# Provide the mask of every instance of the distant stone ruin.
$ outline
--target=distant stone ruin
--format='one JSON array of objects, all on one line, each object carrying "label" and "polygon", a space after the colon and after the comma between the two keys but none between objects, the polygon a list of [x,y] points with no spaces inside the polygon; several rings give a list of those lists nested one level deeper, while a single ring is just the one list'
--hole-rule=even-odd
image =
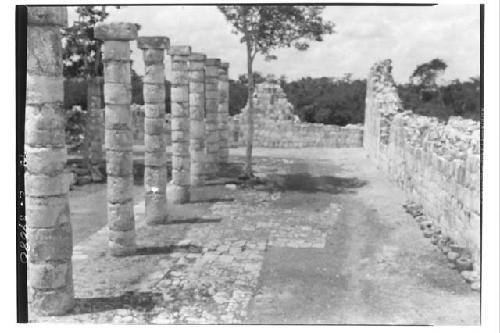
[{"label": "distant stone ruin", "polygon": [[[268,75],[264,82],[255,85],[255,90],[253,98],[254,108],[254,113],[255,117],[265,117],[266,119],[277,120],[290,120],[294,119],[293,109],[293,105],[288,101],[285,93],[281,87],[278,80],[277,81],[273,75]],[[248,104],[242,111],[242,117],[247,114]]]},{"label": "distant stone ruin", "polygon": [[[293,113],[293,105],[288,101],[285,93],[274,76],[268,75],[265,82],[256,85],[253,98],[254,106],[253,114],[254,120],[254,131],[253,146],[258,147],[291,148],[316,147],[328,147],[332,148],[349,147],[361,147],[363,138],[363,127],[351,124],[344,127],[317,123],[307,123],[300,121],[299,117]],[[245,106],[241,113],[229,119],[230,134],[229,139],[230,144],[234,147],[246,145],[246,136],[248,132],[247,118],[248,106]]]}]

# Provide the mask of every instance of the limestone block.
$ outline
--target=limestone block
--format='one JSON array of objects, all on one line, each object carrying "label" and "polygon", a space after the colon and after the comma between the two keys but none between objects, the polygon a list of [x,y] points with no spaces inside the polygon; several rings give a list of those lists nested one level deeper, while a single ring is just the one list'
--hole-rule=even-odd
[{"label": "limestone block", "polygon": [[118,151],[114,151],[108,150],[106,153],[106,158],[108,163],[106,165],[106,172],[108,176],[129,176],[133,174],[133,155],[129,152]]},{"label": "limestone block", "polygon": [[71,279],[71,265],[66,262],[44,262],[40,263],[33,263],[29,266],[28,279],[28,283],[32,288],[43,289],[55,289],[65,287]]},{"label": "limestone block", "polygon": [[130,230],[124,231],[112,230],[108,230],[109,242],[110,249],[113,255],[124,255],[132,253],[135,251],[135,236],[136,238],[135,230]]},{"label": "limestone block", "polygon": [[105,129],[112,130],[130,130],[133,128],[132,121],[132,116],[130,110],[130,105],[119,105],[107,104],[105,108],[106,117],[105,118]]},{"label": "limestone block", "polygon": [[32,74],[28,73],[27,76],[26,86],[27,84],[26,93],[26,104],[34,104],[55,103],[63,101],[63,94],[64,90],[62,77],[56,76],[45,76]]},{"label": "limestone block", "polygon": [[104,75],[107,83],[121,83],[130,80],[131,74],[130,62],[110,61],[106,61],[103,65]]},{"label": "limestone block", "polygon": [[63,7],[53,7],[35,6],[31,6],[27,12],[27,19],[28,25],[33,26],[66,26],[68,18],[67,17],[67,9]]},{"label": "limestone block", "polygon": [[64,224],[51,228],[26,228],[29,247],[27,253],[29,262],[34,263],[46,261],[64,261],[71,257],[73,248],[71,224]]},{"label": "limestone block", "polygon": [[70,215],[68,199],[67,195],[63,195],[65,196],[39,197],[26,196],[25,200],[26,208],[26,224],[27,228],[52,228],[71,223],[70,222]]},{"label": "limestone block", "polygon": [[182,45],[171,45],[169,49],[168,50],[168,54],[172,56],[189,56],[191,53],[191,48],[190,46]]},{"label": "limestone block", "polygon": [[150,65],[163,63],[164,55],[164,51],[160,49],[143,49],[143,56],[144,62],[146,66],[150,66]]},{"label": "limestone block", "polygon": [[167,220],[166,203],[166,197],[165,192],[161,193],[146,193],[145,199],[146,219],[146,223],[151,224],[156,224],[163,223]]},{"label": "limestone block", "polygon": [[165,122],[161,120],[163,119],[153,118],[145,118],[144,127],[145,125],[145,134],[150,135],[163,135],[165,131]]},{"label": "limestone block", "polygon": [[104,85],[104,89],[105,103],[108,104],[120,104],[129,105],[131,101],[131,90],[130,81],[119,83],[111,83],[106,80]]},{"label": "limestone block", "polygon": [[63,172],[66,162],[66,148],[37,148],[28,146],[25,150],[26,157],[25,161],[26,163],[26,171],[32,174],[38,174],[55,175]]},{"label": "limestone block", "polygon": [[37,197],[50,196],[61,196],[66,194],[69,189],[68,184],[64,175],[60,173],[55,175],[32,174],[26,171],[25,176],[25,189],[26,195],[31,196]]},{"label": "limestone block", "polygon": [[101,40],[108,41],[128,41],[137,39],[137,25],[132,23],[118,22],[114,22],[110,23],[99,23],[95,26],[94,31],[94,37]]},{"label": "limestone block", "polygon": [[143,83],[148,84],[160,84],[164,85],[165,75],[164,63],[155,63],[147,66],[146,66],[145,70],[145,74],[143,78]]},{"label": "limestone block", "polygon": [[122,203],[127,202],[133,199],[133,180],[132,176],[125,176],[121,177],[113,176],[107,176],[108,189],[107,193],[108,197],[108,203]]},{"label": "limestone block", "polygon": [[145,104],[144,106],[145,114],[150,118],[159,118],[164,117],[165,113],[165,105],[164,103],[161,103],[157,104]]},{"label": "limestone block", "polygon": [[119,130],[109,130],[105,129],[105,146],[107,150],[118,151],[122,151],[122,152],[126,151],[131,152],[133,143],[133,135],[131,131],[127,129]]},{"label": "limestone block", "polygon": [[64,287],[56,289],[38,289],[28,286],[28,312],[33,311],[43,315],[64,315],[74,307],[74,300],[73,296],[74,294],[72,281]]},{"label": "limestone block", "polygon": [[167,182],[167,175],[166,168],[162,167],[157,168],[155,167],[150,167],[145,169],[144,179],[145,191],[147,193],[153,192],[156,193],[165,193],[165,189]]},{"label": "limestone block", "polygon": [[130,65],[130,44],[127,42],[110,40],[105,42],[102,49],[104,63],[111,60],[123,62]]},{"label": "limestone block", "polygon": [[137,43],[137,47],[141,49],[161,49],[159,50],[169,49],[170,43],[170,42],[169,38],[162,36],[142,36],[138,38]]},{"label": "limestone block", "polygon": [[[60,28],[56,26],[28,26],[27,31],[27,73],[38,75],[43,75],[50,76],[59,75],[62,71],[62,60],[60,34]],[[39,47],[39,45],[43,45],[43,47]]]},{"label": "limestone block", "polygon": [[133,201],[132,200],[122,203],[108,203],[107,213],[108,215],[108,228],[112,231],[129,231],[134,229],[134,224]]},{"label": "limestone block", "polygon": [[166,153],[163,151],[156,151],[154,152],[145,152],[145,165],[150,166],[158,166],[158,167],[166,165]]},{"label": "limestone block", "polygon": [[164,151],[166,146],[165,141],[165,136],[164,134],[160,135],[153,135],[145,134],[144,137],[145,147],[146,151],[151,152],[160,151]]},{"label": "limestone block", "polygon": [[154,104],[165,103],[165,87],[164,83],[158,84],[154,84],[144,83],[143,96],[144,94],[144,101],[145,103]]}]

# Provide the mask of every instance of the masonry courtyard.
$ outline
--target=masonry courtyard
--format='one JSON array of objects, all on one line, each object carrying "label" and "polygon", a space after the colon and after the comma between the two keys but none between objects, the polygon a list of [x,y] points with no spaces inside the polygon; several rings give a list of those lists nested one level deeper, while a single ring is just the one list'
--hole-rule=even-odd
[{"label": "masonry courtyard", "polygon": [[[224,324],[228,323],[305,324],[473,324],[479,323],[479,293],[471,290],[457,271],[449,268],[447,258],[426,238],[422,237],[418,224],[403,208],[405,194],[377,170],[361,148],[335,149],[256,149],[255,171],[263,181],[250,187],[239,183],[237,178],[244,159],[243,148],[231,149],[231,162],[221,173],[221,178],[205,187],[190,204],[170,206],[168,224],[152,226],[137,224],[137,251],[135,255],[116,258],[107,253],[105,185],[93,184],[77,187],[70,193],[71,213],[75,247],[73,257],[75,308],[67,315],[55,317],[39,317],[32,320],[91,323]],[[135,181],[135,212],[137,221],[143,221],[144,207],[140,174]],[[142,169],[137,157],[135,169]]]}]

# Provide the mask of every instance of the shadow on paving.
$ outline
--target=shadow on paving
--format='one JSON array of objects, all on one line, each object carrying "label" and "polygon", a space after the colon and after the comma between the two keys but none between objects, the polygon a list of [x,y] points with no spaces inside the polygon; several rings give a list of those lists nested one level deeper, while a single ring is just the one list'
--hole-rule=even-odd
[{"label": "shadow on paving", "polygon": [[191,224],[216,223],[220,223],[222,219],[218,218],[209,219],[199,218],[190,218],[188,219],[182,219],[172,220],[168,221],[168,224]]},{"label": "shadow on paving", "polygon": [[75,307],[72,314],[77,314],[94,313],[120,309],[126,309],[146,312],[152,310],[156,301],[162,299],[162,293],[144,292],[139,292],[131,291],[116,297],[77,298],[75,300]]},{"label": "shadow on paving", "polygon": [[[207,199],[191,200],[190,203],[192,204],[205,203],[209,203],[226,202],[232,202],[236,200],[233,198],[209,198]],[[174,222],[168,222],[171,223],[176,223]],[[203,223],[201,222],[196,222],[199,223]]]},{"label": "shadow on paving", "polygon": [[320,192],[324,192],[332,194],[355,193],[354,189],[360,188],[366,185],[368,182],[355,177],[316,176],[313,176],[308,173],[297,173],[293,174],[288,174],[268,175],[265,182],[272,186],[271,190],[286,191],[296,191],[308,193]]},{"label": "shadow on paving", "polygon": [[202,253],[202,247],[193,245],[168,245],[164,246],[147,247],[137,248],[133,255],[145,255],[166,254],[170,254],[175,252],[188,253]]}]

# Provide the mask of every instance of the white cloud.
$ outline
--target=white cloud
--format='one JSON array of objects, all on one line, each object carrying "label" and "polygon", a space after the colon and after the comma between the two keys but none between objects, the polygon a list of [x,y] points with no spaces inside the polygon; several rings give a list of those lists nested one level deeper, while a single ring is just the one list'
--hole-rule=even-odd
[{"label": "white cloud", "polygon": [[[406,81],[413,70],[417,65],[437,57],[444,59],[449,65],[445,75],[446,79],[460,78],[465,79],[479,74],[479,5],[439,5],[431,7],[384,7],[328,6],[324,12],[324,17],[336,23],[336,33],[326,37],[322,43],[313,43],[308,51],[303,52],[292,49],[282,49],[275,52],[279,59],[268,63],[257,57],[254,69],[266,73],[283,74],[292,79],[304,76],[341,76],[347,72],[353,73],[355,77],[364,78],[374,61],[386,58],[393,59],[395,80],[402,82]],[[230,77],[235,78],[240,74],[246,72],[246,56],[244,47],[239,41],[239,36],[232,34],[230,26],[214,6],[125,6],[118,10],[110,7],[108,21],[126,21],[142,24],[141,35],[161,35],[168,36],[173,44],[184,44],[191,45],[193,50],[206,53],[208,57],[217,57],[230,63]],[[132,42],[134,66],[139,74],[143,74],[142,55]],[[70,11],[70,21],[75,18],[74,11]]]}]

